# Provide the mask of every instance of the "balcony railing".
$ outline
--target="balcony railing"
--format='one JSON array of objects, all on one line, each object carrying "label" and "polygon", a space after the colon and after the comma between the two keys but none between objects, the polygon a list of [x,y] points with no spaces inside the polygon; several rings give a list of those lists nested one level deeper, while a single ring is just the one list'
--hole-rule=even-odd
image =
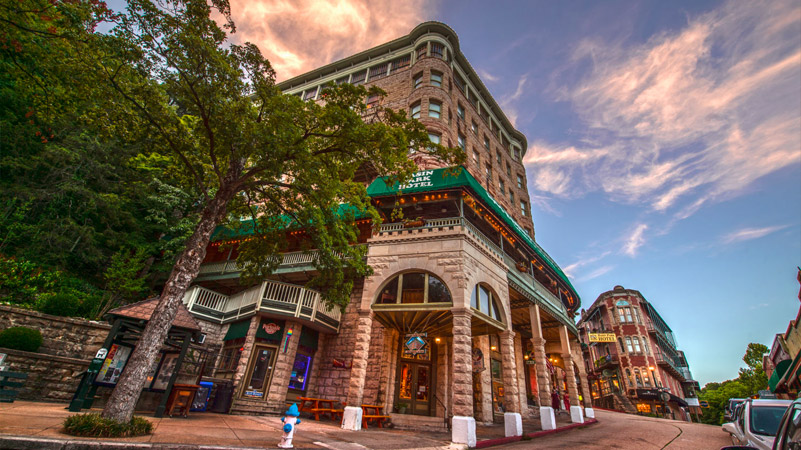
[{"label": "balcony railing", "polygon": [[[306,252],[290,252],[284,253],[277,257],[282,259],[278,266],[277,270],[290,270],[294,267],[312,265],[318,257],[318,251],[314,250]],[[225,274],[235,275],[241,272],[244,268],[234,259],[229,260],[202,264],[199,271],[198,276],[211,275],[227,275]]]},{"label": "balcony railing", "polygon": [[191,313],[203,319],[220,323],[227,323],[251,316],[258,311],[276,313],[282,315],[308,320],[324,326],[334,331],[338,331],[341,313],[338,308],[328,309],[319,292],[301,286],[269,280],[234,295],[227,296],[199,286],[193,286],[186,292],[183,302]]},{"label": "balcony railing", "polygon": [[595,369],[602,369],[610,366],[617,365],[618,361],[617,355],[612,354],[608,355],[605,355],[597,359],[594,363]]},{"label": "balcony railing", "polygon": [[379,235],[384,235],[392,233],[401,233],[405,231],[413,232],[415,230],[428,230],[445,229],[457,227],[461,227],[466,233],[469,236],[475,240],[491,253],[502,260],[504,254],[500,247],[493,242],[464,217],[451,217],[453,218],[427,219],[421,226],[410,227],[401,222],[389,223],[385,223],[380,226],[378,231]]}]

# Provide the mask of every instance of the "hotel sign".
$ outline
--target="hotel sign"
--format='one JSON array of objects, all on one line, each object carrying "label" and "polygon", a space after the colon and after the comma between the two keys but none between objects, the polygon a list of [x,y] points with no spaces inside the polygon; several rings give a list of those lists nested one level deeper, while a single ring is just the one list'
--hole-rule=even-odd
[{"label": "hotel sign", "polygon": [[613,333],[589,333],[589,342],[615,342],[617,336]]}]

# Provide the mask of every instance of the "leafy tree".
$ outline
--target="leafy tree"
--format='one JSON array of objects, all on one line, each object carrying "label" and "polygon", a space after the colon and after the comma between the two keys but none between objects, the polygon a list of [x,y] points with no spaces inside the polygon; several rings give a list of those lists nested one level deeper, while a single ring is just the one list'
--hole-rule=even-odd
[{"label": "leafy tree", "polygon": [[769,350],[765,345],[757,343],[749,343],[743,360],[748,367],[739,369],[739,378],[724,381],[720,383],[714,382],[706,384],[699,394],[699,399],[709,402],[709,408],[705,410],[701,419],[703,423],[718,425],[722,424],[724,420],[724,410],[731,398],[747,398],[757,394],[759,390],[767,389],[767,379],[762,367],[762,357]]},{"label": "leafy tree", "polygon": [[759,343],[749,343],[745,354],[743,360],[746,364],[747,368],[741,368],[739,372],[739,379],[748,389],[751,395],[757,394],[759,390],[767,389],[768,385],[767,377],[763,369],[763,357],[768,351],[767,346]]},{"label": "leafy tree", "polygon": [[[363,184],[354,180],[358,170],[367,166],[375,173],[405,180],[417,169],[407,156],[410,148],[433,154],[448,163],[460,162],[463,156],[458,150],[431,144],[423,127],[403,113],[380,107],[369,108],[363,103],[367,94],[382,94],[381,90],[347,85],[325,89],[321,103],[305,102],[294,96],[283,96],[275,86],[273,69],[253,44],[228,45],[227,33],[235,30],[227,0],[186,0],[155,4],[142,0],[132,0],[112,32],[113,38],[93,40],[102,51],[85,52],[92,67],[106,78],[125,105],[146,121],[156,146],[172,151],[166,160],[171,174],[200,195],[200,218],[167,280],[157,306],[102,415],[123,422],[129,421],[148,371],[161,346],[185,292],[198,271],[214,228],[230,217],[252,216],[255,235],[241,247],[240,259],[249,260],[248,276],[261,278],[275,268],[276,260],[273,256],[282,249],[285,228],[295,226],[309,229],[310,245],[318,249],[317,276],[312,282],[333,306],[346,304],[355,278],[369,274],[361,247],[351,245],[357,238],[353,212],[342,214],[340,204],[347,204],[378,221],[378,214],[371,206]],[[221,28],[211,17],[214,13],[225,22]],[[105,52],[112,52],[115,58],[107,58]]]}]

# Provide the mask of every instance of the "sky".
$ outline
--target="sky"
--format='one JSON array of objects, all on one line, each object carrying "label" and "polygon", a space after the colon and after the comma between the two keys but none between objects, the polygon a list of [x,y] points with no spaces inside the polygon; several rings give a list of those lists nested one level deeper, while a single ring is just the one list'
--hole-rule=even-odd
[{"label": "sky", "polygon": [[600,294],[618,285],[638,290],[653,304],[673,330],[695,377],[701,384],[735,378],[748,342],[760,342],[770,347],[776,333],[784,332],[801,307],[796,271],[801,262],[801,3],[794,1],[606,1],[522,2],[346,0],[231,0],[237,31],[231,40],[255,42],[275,68],[280,81],[409,33],[419,23],[430,20],[445,22],[458,33],[462,51],[517,129],[528,137],[525,161],[537,240],[568,274],[587,308]]}]

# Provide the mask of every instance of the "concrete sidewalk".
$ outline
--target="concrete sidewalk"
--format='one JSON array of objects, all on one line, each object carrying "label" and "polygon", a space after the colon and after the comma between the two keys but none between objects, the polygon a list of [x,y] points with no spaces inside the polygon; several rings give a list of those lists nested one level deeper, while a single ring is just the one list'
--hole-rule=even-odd
[{"label": "concrete sidewalk", "polygon": [[[280,418],[268,416],[238,416],[205,412],[193,412],[186,418],[155,418],[148,415],[142,416],[153,423],[154,429],[151,435],[133,438],[96,439],[73,437],[62,432],[62,425],[65,418],[71,415],[64,404],[19,401],[10,404],[0,403],[0,449],[51,449],[55,450],[107,448],[132,449],[192,449],[205,450],[231,448],[276,448],[282,434]],[[358,432],[342,430],[338,423],[326,420],[318,421],[303,419],[296,432],[294,446],[299,449],[386,450],[415,449],[462,450],[464,446],[450,444],[450,433],[369,428]],[[503,436],[503,424],[498,427],[479,427],[477,439],[492,441]],[[568,424],[558,423],[560,428]],[[526,432],[536,431],[529,428]]]}]

